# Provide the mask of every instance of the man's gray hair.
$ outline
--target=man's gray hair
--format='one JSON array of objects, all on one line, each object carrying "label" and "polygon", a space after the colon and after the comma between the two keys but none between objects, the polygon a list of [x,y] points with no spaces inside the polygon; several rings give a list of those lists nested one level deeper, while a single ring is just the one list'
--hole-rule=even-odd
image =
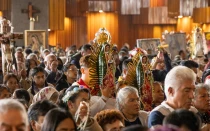
[{"label": "man's gray hair", "polygon": [[133,94],[137,94],[139,97],[138,92],[139,91],[135,88],[131,86],[127,86],[123,88],[118,91],[116,98],[116,105],[118,110],[121,110],[121,106],[125,104],[125,100],[127,99],[128,95]]},{"label": "man's gray hair", "polygon": [[57,58],[54,54],[50,53],[52,54],[48,54],[46,57],[45,55],[44,62],[48,61],[50,57],[56,57]]},{"label": "man's gray hair", "polygon": [[27,59],[33,59],[31,58],[36,57],[38,61],[38,56],[34,53],[30,53],[27,57]]},{"label": "man's gray hair", "polygon": [[42,52],[42,53],[49,52],[50,52],[48,49],[44,49]]},{"label": "man's gray hair", "polygon": [[51,53],[50,52],[50,50],[46,49],[44,49],[41,54],[42,54],[42,56],[46,57],[44,53],[47,52]]},{"label": "man's gray hair", "polygon": [[17,47],[15,51],[17,52],[18,51],[23,52],[23,48],[21,47]]},{"label": "man's gray hair", "polygon": [[175,67],[169,71],[167,75],[166,76],[164,86],[165,91],[164,89],[164,91],[166,95],[167,97],[168,95],[168,91],[169,87],[178,89],[185,81],[192,81],[192,83],[195,83],[196,81],[196,75],[190,68],[183,66],[177,66]]},{"label": "man's gray hair", "polygon": [[17,100],[13,99],[3,99],[1,100],[0,101],[0,114],[3,114],[10,110],[16,110],[20,111],[22,115],[26,122],[26,125],[29,125],[28,120],[28,119],[25,107],[19,102]]},{"label": "man's gray hair", "polygon": [[197,95],[198,90],[205,88],[209,93],[210,89],[210,86],[208,84],[200,83],[195,86],[196,87],[195,90],[195,98]]}]

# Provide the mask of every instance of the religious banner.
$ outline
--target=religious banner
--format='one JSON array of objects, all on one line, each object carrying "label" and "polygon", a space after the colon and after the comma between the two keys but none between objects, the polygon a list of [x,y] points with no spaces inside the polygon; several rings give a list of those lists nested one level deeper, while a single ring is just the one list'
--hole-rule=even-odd
[{"label": "religious banner", "polygon": [[25,42],[25,47],[31,48],[33,51],[37,50],[35,51],[40,51],[40,52],[44,49],[46,48],[46,42],[45,44],[46,36],[46,31],[44,30],[25,30],[24,38]]},{"label": "religious banner", "polygon": [[186,52],[186,47],[187,43],[186,38],[186,33],[174,33],[172,34],[165,34],[165,41],[167,45],[168,43],[168,50],[171,54],[171,59],[173,60],[176,55],[178,55],[180,50],[184,50],[182,51]]},{"label": "religious banner", "polygon": [[141,48],[147,51],[148,53],[149,54],[154,55],[158,53],[158,47],[160,44],[160,39],[158,38],[151,38],[147,39],[137,39],[137,47],[140,48]]}]

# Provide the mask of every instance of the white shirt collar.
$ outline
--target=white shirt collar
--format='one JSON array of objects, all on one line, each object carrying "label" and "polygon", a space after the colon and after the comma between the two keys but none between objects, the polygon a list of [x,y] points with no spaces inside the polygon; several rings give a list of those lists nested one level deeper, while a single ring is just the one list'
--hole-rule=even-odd
[{"label": "white shirt collar", "polygon": [[167,101],[164,101],[160,104],[170,110],[170,112],[173,112],[175,109],[169,106],[166,102]]}]

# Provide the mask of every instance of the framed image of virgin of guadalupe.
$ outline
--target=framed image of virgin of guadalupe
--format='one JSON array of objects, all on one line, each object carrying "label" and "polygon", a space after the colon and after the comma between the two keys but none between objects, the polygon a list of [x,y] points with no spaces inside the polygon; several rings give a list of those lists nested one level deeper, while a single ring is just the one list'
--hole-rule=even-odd
[{"label": "framed image of virgin of guadalupe", "polygon": [[157,51],[158,47],[159,43],[160,45],[160,39],[158,38],[151,38],[147,39],[137,39],[137,47],[140,48],[145,49],[143,50],[147,51],[148,54],[152,55],[156,55],[158,53],[158,49]]},{"label": "framed image of virgin of guadalupe", "polygon": [[46,42],[45,44],[46,38],[46,31],[44,30],[25,30],[24,35],[25,46],[26,48],[30,48],[34,51],[38,51],[40,52],[44,49],[46,48]]}]

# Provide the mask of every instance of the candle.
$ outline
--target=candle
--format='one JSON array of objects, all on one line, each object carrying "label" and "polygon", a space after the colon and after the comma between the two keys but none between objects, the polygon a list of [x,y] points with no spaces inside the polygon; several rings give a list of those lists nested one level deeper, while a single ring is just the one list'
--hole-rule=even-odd
[{"label": "candle", "polygon": [[34,21],[32,21],[34,20],[30,21],[30,30],[34,30]]},{"label": "candle", "polygon": [[11,29],[10,33],[13,34],[14,32],[14,27],[12,26],[11,25]]},{"label": "candle", "polygon": [[0,34],[3,34],[3,22],[1,22],[0,27]]}]

